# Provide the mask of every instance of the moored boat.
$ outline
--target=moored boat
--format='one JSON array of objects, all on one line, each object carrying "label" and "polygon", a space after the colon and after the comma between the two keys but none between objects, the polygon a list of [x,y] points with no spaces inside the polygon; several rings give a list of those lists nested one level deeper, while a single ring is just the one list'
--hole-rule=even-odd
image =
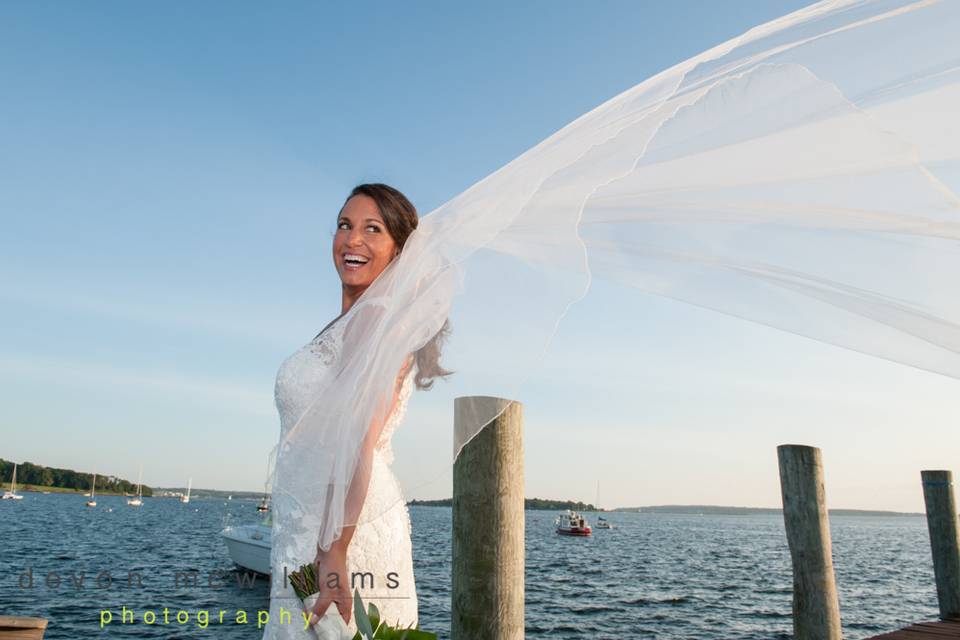
[{"label": "moored boat", "polygon": [[127,504],[130,506],[142,506],[142,467],[141,465],[138,477],[137,493],[136,496],[127,500]]},{"label": "moored boat", "polygon": [[268,487],[269,481],[266,481],[264,487],[264,492],[263,497],[257,507],[257,511],[262,513],[270,511],[270,495]]},{"label": "moored boat", "polygon": [[555,521],[556,531],[559,535],[578,536],[591,536],[592,530],[586,518],[578,513],[568,509],[566,512],[558,516]]},{"label": "moored boat", "polygon": [[95,497],[95,489],[96,473],[94,472],[92,479],[90,496],[90,500],[86,501],[85,504],[88,507],[96,507],[97,503]]},{"label": "moored boat", "polygon": [[265,524],[250,524],[227,527],[220,533],[227,546],[230,557],[237,566],[261,574],[270,575],[271,525]]},{"label": "moored boat", "polygon": [[188,478],[188,489],[186,495],[181,495],[179,499],[181,503],[190,503],[190,496],[192,485],[192,478]]},{"label": "moored boat", "polygon": [[24,497],[21,495],[16,493],[16,477],[17,463],[14,463],[14,466],[11,480],[10,489],[4,492],[2,499],[7,500],[20,500]]}]

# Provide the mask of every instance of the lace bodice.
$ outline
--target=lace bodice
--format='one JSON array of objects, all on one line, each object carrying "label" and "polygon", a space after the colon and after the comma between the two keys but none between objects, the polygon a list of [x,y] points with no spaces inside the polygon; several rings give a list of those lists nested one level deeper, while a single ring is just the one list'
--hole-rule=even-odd
[{"label": "lace bodice", "polygon": [[[341,352],[343,333],[346,325],[345,318],[341,317],[319,335],[290,356],[280,365],[275,386],[275,402],[281,421],[281,434],[285,432],[295,424],[308,408],[311,400],[322,386],[327,383]],[[388,464],[393,462],[394,456],[390,441],[398,425],[402,422],[413,385],[413,367],[411,366],[404,379],[393,411],[384,425],[376,446],[375,450]]]}]

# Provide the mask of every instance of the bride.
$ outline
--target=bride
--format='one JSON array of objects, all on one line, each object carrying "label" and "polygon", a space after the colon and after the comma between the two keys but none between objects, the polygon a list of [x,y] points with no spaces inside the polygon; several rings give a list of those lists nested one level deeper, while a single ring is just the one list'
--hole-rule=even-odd
[{"label": "bride", "polygon": [[[385,423],[371,425],[361,449],[361,461],[346,494],[346,511],[360,511],[357,523],[343,527],[340,537],[325,550],[317,547],[310,557],[302,514],[281,497],[275,503],[270,620],[265,639],[315,637],[294,622],[284,625],[280,607],[293,612],[293,620],[301,620],[299,601],[286,583],[285,575],[311,558],[322,589],[310,619],[320,638],[352,638],[357,628],[352,616],[354,587],[358,589],[365,603],[376,603],[384,621],[403,628],[419,622],[413,568],[409,515],[397,480],[390,468],[393,457],[390,440],[394,430],[402,421],[413,384],[419,389],[429,389],[433,378],[451,374],[438,364],[442,331],[423,347],[408,356],[397,375]],[[309,343],[290,356],[278,370],[275,395],[284,434],[300,419],[320,386],[331,384],[336,372],[351,311],[360,296],[401,252],[407,239],[418,223],[417,210],[401,192],[385,184],[361,184],[353,189],[338,215],[332,247],[333,264],[342,282],[342,312]]]},{"label": "bride", "polygon": [[[562,317],[601,278],[621,287],[607,305],[597,305],[590,330],[580,333],[568,376],[577,378],[579,359],[593,356],[630,361],[622,376],[646,364],[629,351],[630,335],[607,335],[604,317],[633,312],[644,294],[665,297],[950,377],[960,379],[960,300],[955,292],[960,270],[960,40],[960,3],[919,0],[839,0],[822,2],[756,28],[645,80],[580,117],[420,219],[404,196],[384,185],[360,185],[339,213],[332,257],[343,284],[342,314],[281,366],[275,396],[281,416],[281,438],[275,450],[272,585],[268,638],[310,638],[303,625],[283,624],[282,613],[301,610],[284,574],[312,561],[320,573],[367,576],[360,595],[379,606],[386,621],[412,625],[418,619],[407,511],[391,468],[390,436],[402,417],[413,382],[421,389],[448,373],[437,363],[448,320],[456,329],[443,353],[458,373],[429,396],[449,410],[448,396],[522,398],[521,387],[540,364]],[[452,439],[453,457],[496,416],[484,402],[458,404],[455,430],[445,419],[417,425],[417,442],[434,449],[417,459],[418,467],[450,466],[436,451]],[[332,638],[352,627],[348,579],[323,589],[316,611],[321,637]],[[609,446],[643,448],[644,432],[637,428]]]}]

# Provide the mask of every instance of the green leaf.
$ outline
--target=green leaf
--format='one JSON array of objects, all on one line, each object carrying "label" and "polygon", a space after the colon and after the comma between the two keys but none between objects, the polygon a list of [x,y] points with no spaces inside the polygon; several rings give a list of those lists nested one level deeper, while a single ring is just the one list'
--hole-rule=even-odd
[{"label": "green leaf", "polygon": [[364,608],[358,589],[355,589],[354,596],[354,614],[358,631],[362,633],[368,640],[373,640],[374,632],[370,620]]},{"label": "green leaf", "polygon": [[405,628],[392,627],[381,619],[381,613],[374,603],[369,603],[366,612],[358,589],[354,590],[354,615],[358,630],[351,640],[438,640],[438,635],[419,630],[419,625],[415,626],[411,625]]},{"label": "green leaf", "polygon": [[368,608],[369,618],[371,622],[371,626],[376,630],[380,625],[381,618],[379,610],[375,604],[371,602],[372,603],[368,603]]}]

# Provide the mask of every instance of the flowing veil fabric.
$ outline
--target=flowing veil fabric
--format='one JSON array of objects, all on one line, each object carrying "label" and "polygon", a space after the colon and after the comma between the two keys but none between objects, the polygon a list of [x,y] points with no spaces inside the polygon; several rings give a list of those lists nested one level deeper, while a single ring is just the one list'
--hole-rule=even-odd
[{"label": "flowing veil fabric", "polygon": [[[824,2],[765,24],[651,78],[595,108],[424,217],[403,250],[347,313],[342,355],[332,381],[274,449],[273,490],[291,496],[304,511],[319,516],[318,544],[326,549],[357,516],[344,499],[353,476],[363,477],[361,443],[382,423],[396,376],[407,355],[424,345],[449,319],[452,331],[441,361],[455,372],[445,393],[513,398],[519,385],[534,372],[566,309],[585,296],[594,277],[960,379],[960,242],[960,2],[892,0],[869,2]],[[455,437],[453,456],[493,417],[478,405]]]}]

